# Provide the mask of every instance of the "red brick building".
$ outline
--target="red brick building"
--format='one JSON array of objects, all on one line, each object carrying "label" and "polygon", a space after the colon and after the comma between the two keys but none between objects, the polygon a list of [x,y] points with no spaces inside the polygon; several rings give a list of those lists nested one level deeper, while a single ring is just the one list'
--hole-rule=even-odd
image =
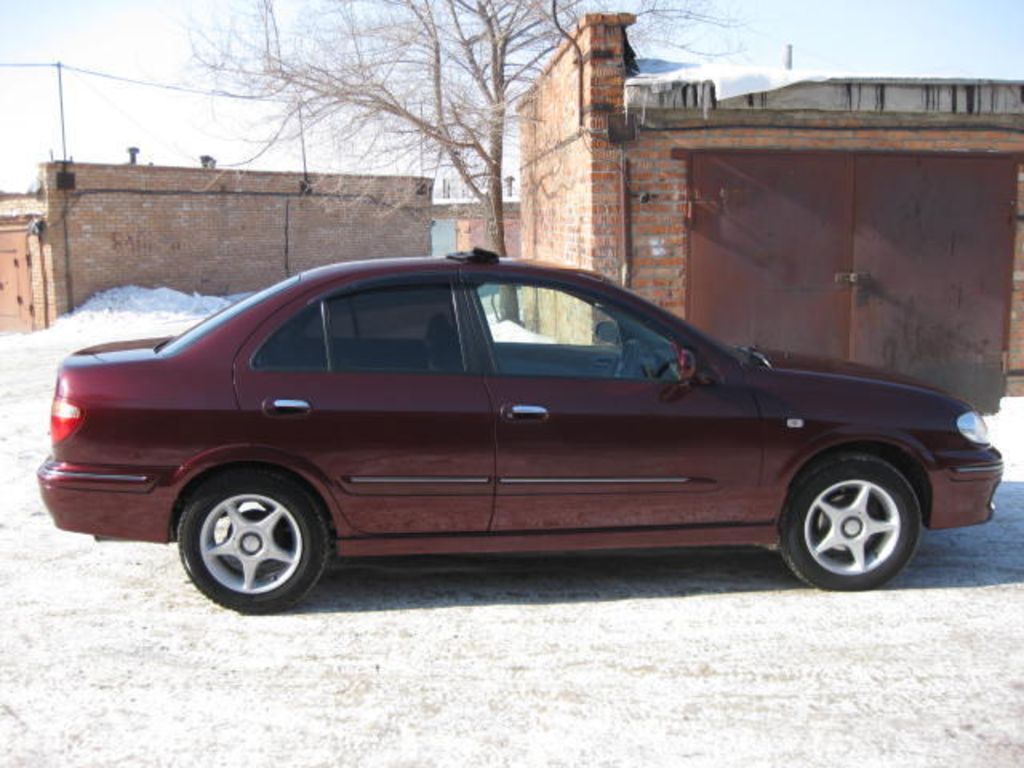
[{"label": "red brick building", "polygon": [[839,357],[900,370],[936,382],[992,410],[1009,382],[1010,393],[1024,394],[1024,82],[835,77],[811,80],[719,98],[714,83],[681,72],[678,79],[631,77],[635,61],[625,32],[634,20],[628,13],[585,16],[574,36],[560,47],[522,105],[522,248],[525,257],[578,265],[600,271],[728,341]]},{"label": "red brick building", "polygon": [[50,163],[43,166],[43,186],[37,199],[14,195],[0,201],[0,330],[43,328],[99,291],[121,285],[164,286],[187,292],[226,294],[255,290],[300,271],[332,262],[360,259],[425,255],[430,249],[431,180],[420,177],[316,175],[195,168],[69,163]]}]

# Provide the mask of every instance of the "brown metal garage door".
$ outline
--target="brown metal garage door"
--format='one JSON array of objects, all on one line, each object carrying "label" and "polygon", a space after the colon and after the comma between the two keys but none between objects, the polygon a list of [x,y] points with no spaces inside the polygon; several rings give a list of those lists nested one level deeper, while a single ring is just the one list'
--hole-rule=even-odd
[{"label": "brown metal garage door", "polygon": [[854,241],[855,269],[867,276],[854,295],[852,358],[859,361],[911,373],[994,409],[1003,391],[1003,353],[1007,346],[1007,325],[1011,288],[1016,181],[1014,164],[1000,158],[970,157],[889,157],[875,156],[858,157],[854,207],[858,215]]},{"label": "brown metal garage door", "polygon": [[15,331],[32,330],[31,302],[31,290],[27,234],[24,225],[11,228],[0,228],[0,331]]},{"label": "brown metal garage door", "polygon": [[689,282],[690,318],[726,341],[846,358],[907,373],[943,387],[987,409],[994,409],[1004,388],[1002,361],[1007,339],[1015,201],[1015,167],[1009,158],[986,156],[735,152],[692,155],[693,243]]},{"label": "brown metal garage door", "polygon": [[849,189],[849,159],[842,155],[786,155],[775,153],[695,154],[692,174],[694,209],[693,251],[688,278],[688,315],[692,321],[726,341],[845,358],[849,350],[849,292],[835,283],[834,274],[848,270],[852,207],[843,191]]}]

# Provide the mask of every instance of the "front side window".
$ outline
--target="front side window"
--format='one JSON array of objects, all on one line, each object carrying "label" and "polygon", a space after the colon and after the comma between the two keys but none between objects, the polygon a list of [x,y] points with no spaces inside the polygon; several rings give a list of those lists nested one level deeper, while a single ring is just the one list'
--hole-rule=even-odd
[{"label": "front side window", "polygon": [[493,283],[479,284],[475,289],[490,335],[498,372],[504,375],[557,376],[594,378],[645,379],[678,380],[677,356],[673,342],[626,311],[554,287],[521,283]]}]

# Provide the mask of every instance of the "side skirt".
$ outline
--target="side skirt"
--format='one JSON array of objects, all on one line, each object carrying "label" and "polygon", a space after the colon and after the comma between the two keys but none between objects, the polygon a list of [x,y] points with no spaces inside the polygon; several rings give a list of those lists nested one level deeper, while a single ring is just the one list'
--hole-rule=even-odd
[{"label": "side skirt", "polygon": [[339,556],[350,557],[432,554],[452,554],[658,548],[713,546],[756,546],[775,547],[778,543],[778,532],[774,523],[719,526],[699,526],[601,530],[540,531],[533,533],[511,533],[361,537],[338,539],[337,549]]}]

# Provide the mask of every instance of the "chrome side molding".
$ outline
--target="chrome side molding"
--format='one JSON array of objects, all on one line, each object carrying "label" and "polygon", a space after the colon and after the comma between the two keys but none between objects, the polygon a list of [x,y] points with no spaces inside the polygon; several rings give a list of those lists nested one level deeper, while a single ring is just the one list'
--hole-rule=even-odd
[{"label": "chrome side molding", "polygon": [[555,477],[511,477],[499,479],[499,483],[504,484],[676,484],[690,482],[690,477],[634,477],[630,478],[620,477],[581,477],[577,478]]},{"label": "chrome side molding", "polygon": [[421,476],[350,476],[347,481],[353,484],[485,484],[491,482],[489,477],[422,476]]}]

